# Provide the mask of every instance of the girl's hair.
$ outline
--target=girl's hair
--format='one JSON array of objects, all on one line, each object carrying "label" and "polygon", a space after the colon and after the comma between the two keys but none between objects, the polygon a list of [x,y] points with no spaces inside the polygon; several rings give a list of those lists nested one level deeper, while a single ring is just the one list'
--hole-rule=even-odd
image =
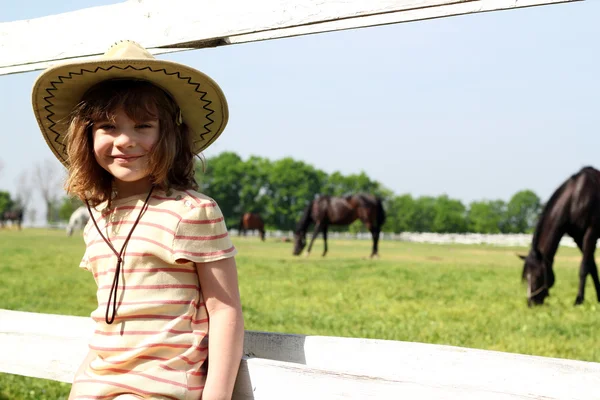
[{"label": "girl's hair", "polygon": [[69,128],[66,137],[66,146],[69,164],[67,181],[64,186],[67,192],[89,202],[93,206],[112,199],[112,175],[97,163],[94,153],[92,131],[93,123],[101,120],[114,121],[116,113],[121,109],[132,121],[143,122],[154,119],[159,120],[160,129],[158,140],[149,154],[149,173],[152,183],[162,190],[177,189],[198,189],[194,174],[194,155],[192,151],[190,130],[186,124],[180,121],[180,109],[168,93],[151,83],[143,80],[125,80],[119,79],[103,81],[88,90],[71,113]]}]

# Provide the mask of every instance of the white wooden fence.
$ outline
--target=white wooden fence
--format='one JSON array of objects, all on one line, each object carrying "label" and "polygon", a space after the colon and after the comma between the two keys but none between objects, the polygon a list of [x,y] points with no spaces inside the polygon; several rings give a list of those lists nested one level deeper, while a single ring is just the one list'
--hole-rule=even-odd
[{"label": "white wooden fence", "polygon": [[[600,399],[600,363],[551,358],[420,343],[351,338],[295,335],[246,331],[243,356],[234,392],[233,400],[358,399],[374,399],[521,400],[525,399],[564,400],[587,400]],[[70,383],[78,366],[87,353],[87,342],[93,331],[93,322],[90,318],[0,310],[0,372],[22,375]]]},{"label": "white wooden fence", "polygon": [[[154,54],[166,53],[333,31],[500,10],[579,1],[583,0],[321,0],[262,0],[258,1],[232,0],[199,1],[195,0],[129,0],[120,3],[27,20],[0,23],[0,75],[42,69],[66,59],[83,59],[102,54],[110,43],[125,39],[137,41]],[[111,29],[99,32],[88,28],[91,20],[101,20],[107,18],[111,20]]]}]

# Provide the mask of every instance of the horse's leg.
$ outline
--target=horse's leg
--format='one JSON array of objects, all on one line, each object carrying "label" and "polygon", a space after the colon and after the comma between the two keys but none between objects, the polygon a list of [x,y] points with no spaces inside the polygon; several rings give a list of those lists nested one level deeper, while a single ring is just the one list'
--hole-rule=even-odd
[{"label": "horse's leg", "polygon": [[371,231],[373,243],[372,253],[370,257],[372,258],[375,257],[379,257],[378,252],[378,244],[380,233],[380,228],[376,226],[371,229]]},{"label": "horse's leg", "polygon": [[328,228],[327,224],[324,224],[322,230],[324,242],[324,250],[322,255],[324,258],[328,251],[327,240],[327,236]]},{"label": "horse's leg", "polygon": [[320,230],[321,226],[320,222],[316,222],[315,226],[311,240],[307,249],[307,254],[306,252],[307,257],[309,255],[313,244],[315,239],[317,236]]},{"label": "horse's leg", "polygon": [[584,298],[585,282],[588,274],[591,274],[598,296],[600,296],[600,282],[598,282],[598,274],[596,265],[594,259],[594,255],[596,247],[597,235],[592,228],[588,228],[584,234],[582,250],[583,255],[580,267],[579,276],[579,284],[577,296],[575,301],[575,305],[583,304]]},{"label": "horse's leg", "polygon": [[589,270],[593,281],[597,296],[597,301],[600,302],[600,279],[599,279],[597,266],[595,262],[594,258],[592,255],[591,261],[590,270]]},{"label": "horse's leg", "polygon": [[597,297],[598,302],[600,302],[600,280],[598,275],[598,271],[594,256],[597,242],[598,238],[598,233],[594,231],[589,240],[591,248],[588,252],[589,253],[588,264],[588,271],[590,274],[596,291]]},{"label": "horse's leg", "polygon": [[265,241],[265,232],[264,228],[262,228],[258,231],[260,232],[260,236],[262,241]]}]

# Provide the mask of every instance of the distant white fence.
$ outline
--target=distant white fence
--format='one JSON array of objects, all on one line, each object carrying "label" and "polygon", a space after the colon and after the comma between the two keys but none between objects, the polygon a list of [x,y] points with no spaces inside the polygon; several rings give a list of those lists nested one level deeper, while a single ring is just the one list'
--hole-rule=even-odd
[{"label": "distant white fence", "polygon": [[[468,233],[431,233],[405,232],[401,233],[385,232],[380,233],[380,240],[385,240],[420,243],[445,244],[481,244],[512,247],[529,247],[532,240],[532,234],[490,234]],[[328,239],[365,240],[371,240],[371,234],[367,232],[356,233],[344,232],[330,232],[328,234]],[[294,231],[269,230],[264,234],[268,238],[274,238],[278,239],[289,238],[293,238]],[[59,222],[51,225],[45,224],[30,225],[24,225],[25,228],[29,227],[59,229],[64,230],[67,223]],[[561,239],[560,246],[569,247],[578,247],[571,237],[566,235]],[[231,236],[237,236],[240,232],[234,228],[229,230]],[[248,231],[247,236],[258,236],[258,231]],[[308,235],[312,235],[309,231]]]},{"label": "distant white fence", "polygon": [[[389,240],[422,243],[445,244],[484,244],[502,246],[513,246],[526,247],[530,246],[532,239],[532,234],[489,234],[467,233],[462,234],[454,233],[423,233],[409,232],[397,233],[383,232],[379,235],[381,240]],[[348,239],[371,240],[371,233],[365,232],[356,234],[347,232],[328,232],[328,239]],[[293,231],[266,231],[266,237],[275,238],[293,238]],[[568,247],[576,247],[576,244],[570,236],[564,236],[561,241],[560,245]],[[249,231],[247,234],[251,236],[258,236],[257,231]],[[235,236],[239,232],[235,229],[231,229],[230,233]]]}]

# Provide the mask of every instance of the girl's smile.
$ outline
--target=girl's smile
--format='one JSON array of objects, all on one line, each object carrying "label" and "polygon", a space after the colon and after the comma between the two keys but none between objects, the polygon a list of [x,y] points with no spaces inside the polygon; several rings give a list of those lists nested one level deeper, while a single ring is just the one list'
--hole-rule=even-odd
[{"label": "girl's smile", "polygon": [[140,158],[144,156],[142,155],[138,156],[122,155],[114,155],[116,156],[112,156],[117,163],[129,163],[139,159]]}]

